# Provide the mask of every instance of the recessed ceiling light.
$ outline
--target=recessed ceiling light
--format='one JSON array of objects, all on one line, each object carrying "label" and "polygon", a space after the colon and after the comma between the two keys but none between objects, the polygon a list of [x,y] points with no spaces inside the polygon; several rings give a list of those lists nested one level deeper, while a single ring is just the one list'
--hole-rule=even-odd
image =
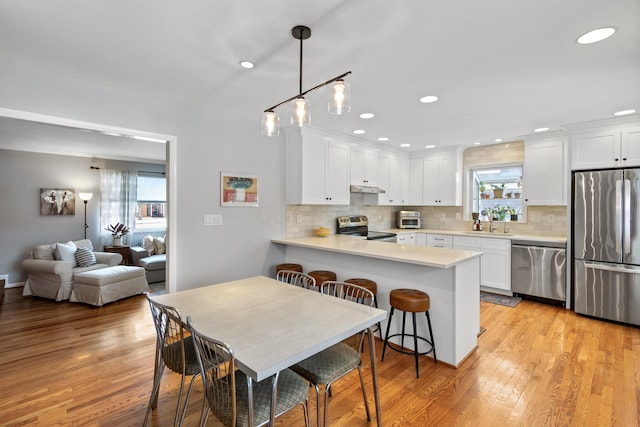
[{"label": "recessed ceiling light", "polygon": [[387,137],[380,137],[376,139],[380,142],[384,142],[389,141],[389,138]]},{"label": "recessed ceiling light", "polygon": [[607,39],[615,33],[616,29],[612,27],[603,27],[605,28],[600,28],[592,30],[580,36],[576,41],[580,44],[590,44],[598,42]]},{"label": "recessed ceiling light", "polygon": [[480,145],[482,143],[478,142],[475,142],[472,144],[476,145]]},{"label": "recessed ceiling light", "polygon": [[636,110],[632,109],[628,109],[630,110],[625,110],[619,111],[614,113],[615,116],[622,116],[632,114],[636,112]]},{"label": "recessed ceiling light", "polygon": [[353,134],[359,135],[367,133],[365,132],[367,131],[360,129],[355,129],[357,130],[353,130]]},{"label": "recessed ceiling light", "polygon": [[360,113],[360,118],[365,119],[369,119],[374,117],[376,116],[372,113],[362,113],[361,115]]},{"label": "recessed ceiling light", "polygon": [[437,147],[434,145],[426,145],[425,148],[429,149]]},{"label": "recessed ceiling light", "polygon": [[401,146],[400,147],[404,148],[412,146],[410,145],[412,144],[404,143],[399,145]]},{"label": "recessed ceiling light", "polygon": [[241,67],[245,68],[246,69],[250,69],[254,68],[255,64],[253,62],[246,60],[241,60],[239,63]]},{"label": "recessed ceiling light", "polygon": [[547,127],[539,127],[541,128],[537,128],[532,131],[534,132],[544,132],[549,130],[549,128]]},{"label": "recessed ceiling light", "polygon": [[498,138],[494,140],[494,142],[499,143],[503,141],[502,139]]},{"label": "recessed ceiling light", "polygon": [[423,103],[431,103],[436,102],[439,98],[436,96],[432,95],[428,95],[421,98],[420,97],[420,102]]}]

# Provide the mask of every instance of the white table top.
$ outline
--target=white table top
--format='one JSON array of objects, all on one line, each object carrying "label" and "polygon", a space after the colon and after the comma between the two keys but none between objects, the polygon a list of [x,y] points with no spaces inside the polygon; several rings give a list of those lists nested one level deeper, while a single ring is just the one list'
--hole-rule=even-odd
[{"label": "white table top", "polygon": [[331,235],[325,238],[311,237],[272,239],[273,243],[289,245],[343,253],[400,262],[439,268],[449,268],[475,257],[480,256],[481,252],[426,247],[420,246],[402,245],[386,242],[370,241],[362,238],[345,235]]},{"label": "white table top", "polygon": [[261,381],[280,371],[373,325],[386,317],[386,311],[339,299],[277,281],[268,277],[258,276],[179,292],[151,297],[154,301],[177,308],[185,320],[191,315],[193,325],[200,333],[227,343],[233,348],[239,368],[256,381]]}]

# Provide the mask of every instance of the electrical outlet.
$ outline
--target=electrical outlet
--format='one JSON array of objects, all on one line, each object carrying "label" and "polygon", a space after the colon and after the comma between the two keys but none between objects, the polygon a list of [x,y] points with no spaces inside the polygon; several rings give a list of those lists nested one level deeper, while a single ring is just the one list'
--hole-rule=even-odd
[{"label": "electrical outlet", "polygon": [[216,214],[217,215],[211,214],[205,214],[204,217],[204,226],[218,226],[223,225],[223,220],[222,215]]},{"label": "electrical outlet", "polygon": [[441,213],[440,216],[440,222],[445,222],[446,220],[446,215],[445,213]]},{"label": "electrical outlet", "polygon": [[541,214],[531,214],[530,217],[531,222],[541,222],[542,218],[541,219]]},{"label": "electrical outlet", "polygon": [[547,222],[552,223],[556,222],[555,221],[555,216],[553,214],[549,214],[548,216],[547,214]]},{"label": "electrical outlet", "polygon": [[462,218],[462,216],[460,212],[457,212],[456,215],[456,220],[461,220]]}]

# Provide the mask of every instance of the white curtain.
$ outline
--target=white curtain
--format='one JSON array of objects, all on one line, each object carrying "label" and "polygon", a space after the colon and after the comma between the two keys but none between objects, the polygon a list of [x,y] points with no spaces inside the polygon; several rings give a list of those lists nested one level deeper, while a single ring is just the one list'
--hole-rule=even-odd
[{"label": "white curtain", "polygon": [[[100,246],[112,245],[113,241],[112,235],[104,229],[111,224],[124,223],[133,231],[135,223],[135,211],[137,203],[137,172],[101,169],[101,196],[100,219],[101,226],[100,241]],[[123,244],[129,244],[129,240],[131,232],[123,237]]]}]

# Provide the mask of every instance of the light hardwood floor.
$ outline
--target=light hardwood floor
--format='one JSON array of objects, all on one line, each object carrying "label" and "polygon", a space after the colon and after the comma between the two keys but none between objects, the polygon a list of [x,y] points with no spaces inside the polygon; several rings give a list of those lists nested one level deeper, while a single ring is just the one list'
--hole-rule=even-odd
[{"label": "light hardwood floor", "polygon": [[[481,302],[481,324],[487,331],[479,337],[479,348],[457,369],[434,363],[432,359],[423,356],[420,363],[421,378],[416,379],[412,357],[390,351],[378,365],[383,425],[390,426],[637,426],[640,415],[640,329],[582,317],[562,308],[523,301],[515,309]],[[75,303],[52,301],[21,296],[21,289],[6,289],[0,308],[0,425],[17,426],[33,425],[52,426],[141,426],[152,383],[155,335],[145,296],[133,297],[97,308]],[[373,426],[367,422],[355,372],[334,385],[329,412],[331,426]],[[169,372],[163,379],[158,410],[153,413],[152,425],[171,426],[179,376]],[[202,388],[198,381],[185,425],[198,425]],[[301,410],[295,410],[278,419],[277,426],[303,426]],[[371,381],[367,371],[366,383],[372,403]],[[310,392],[312,412],[315,404]],[[217,425],[210,416],[209,425]]]}]

